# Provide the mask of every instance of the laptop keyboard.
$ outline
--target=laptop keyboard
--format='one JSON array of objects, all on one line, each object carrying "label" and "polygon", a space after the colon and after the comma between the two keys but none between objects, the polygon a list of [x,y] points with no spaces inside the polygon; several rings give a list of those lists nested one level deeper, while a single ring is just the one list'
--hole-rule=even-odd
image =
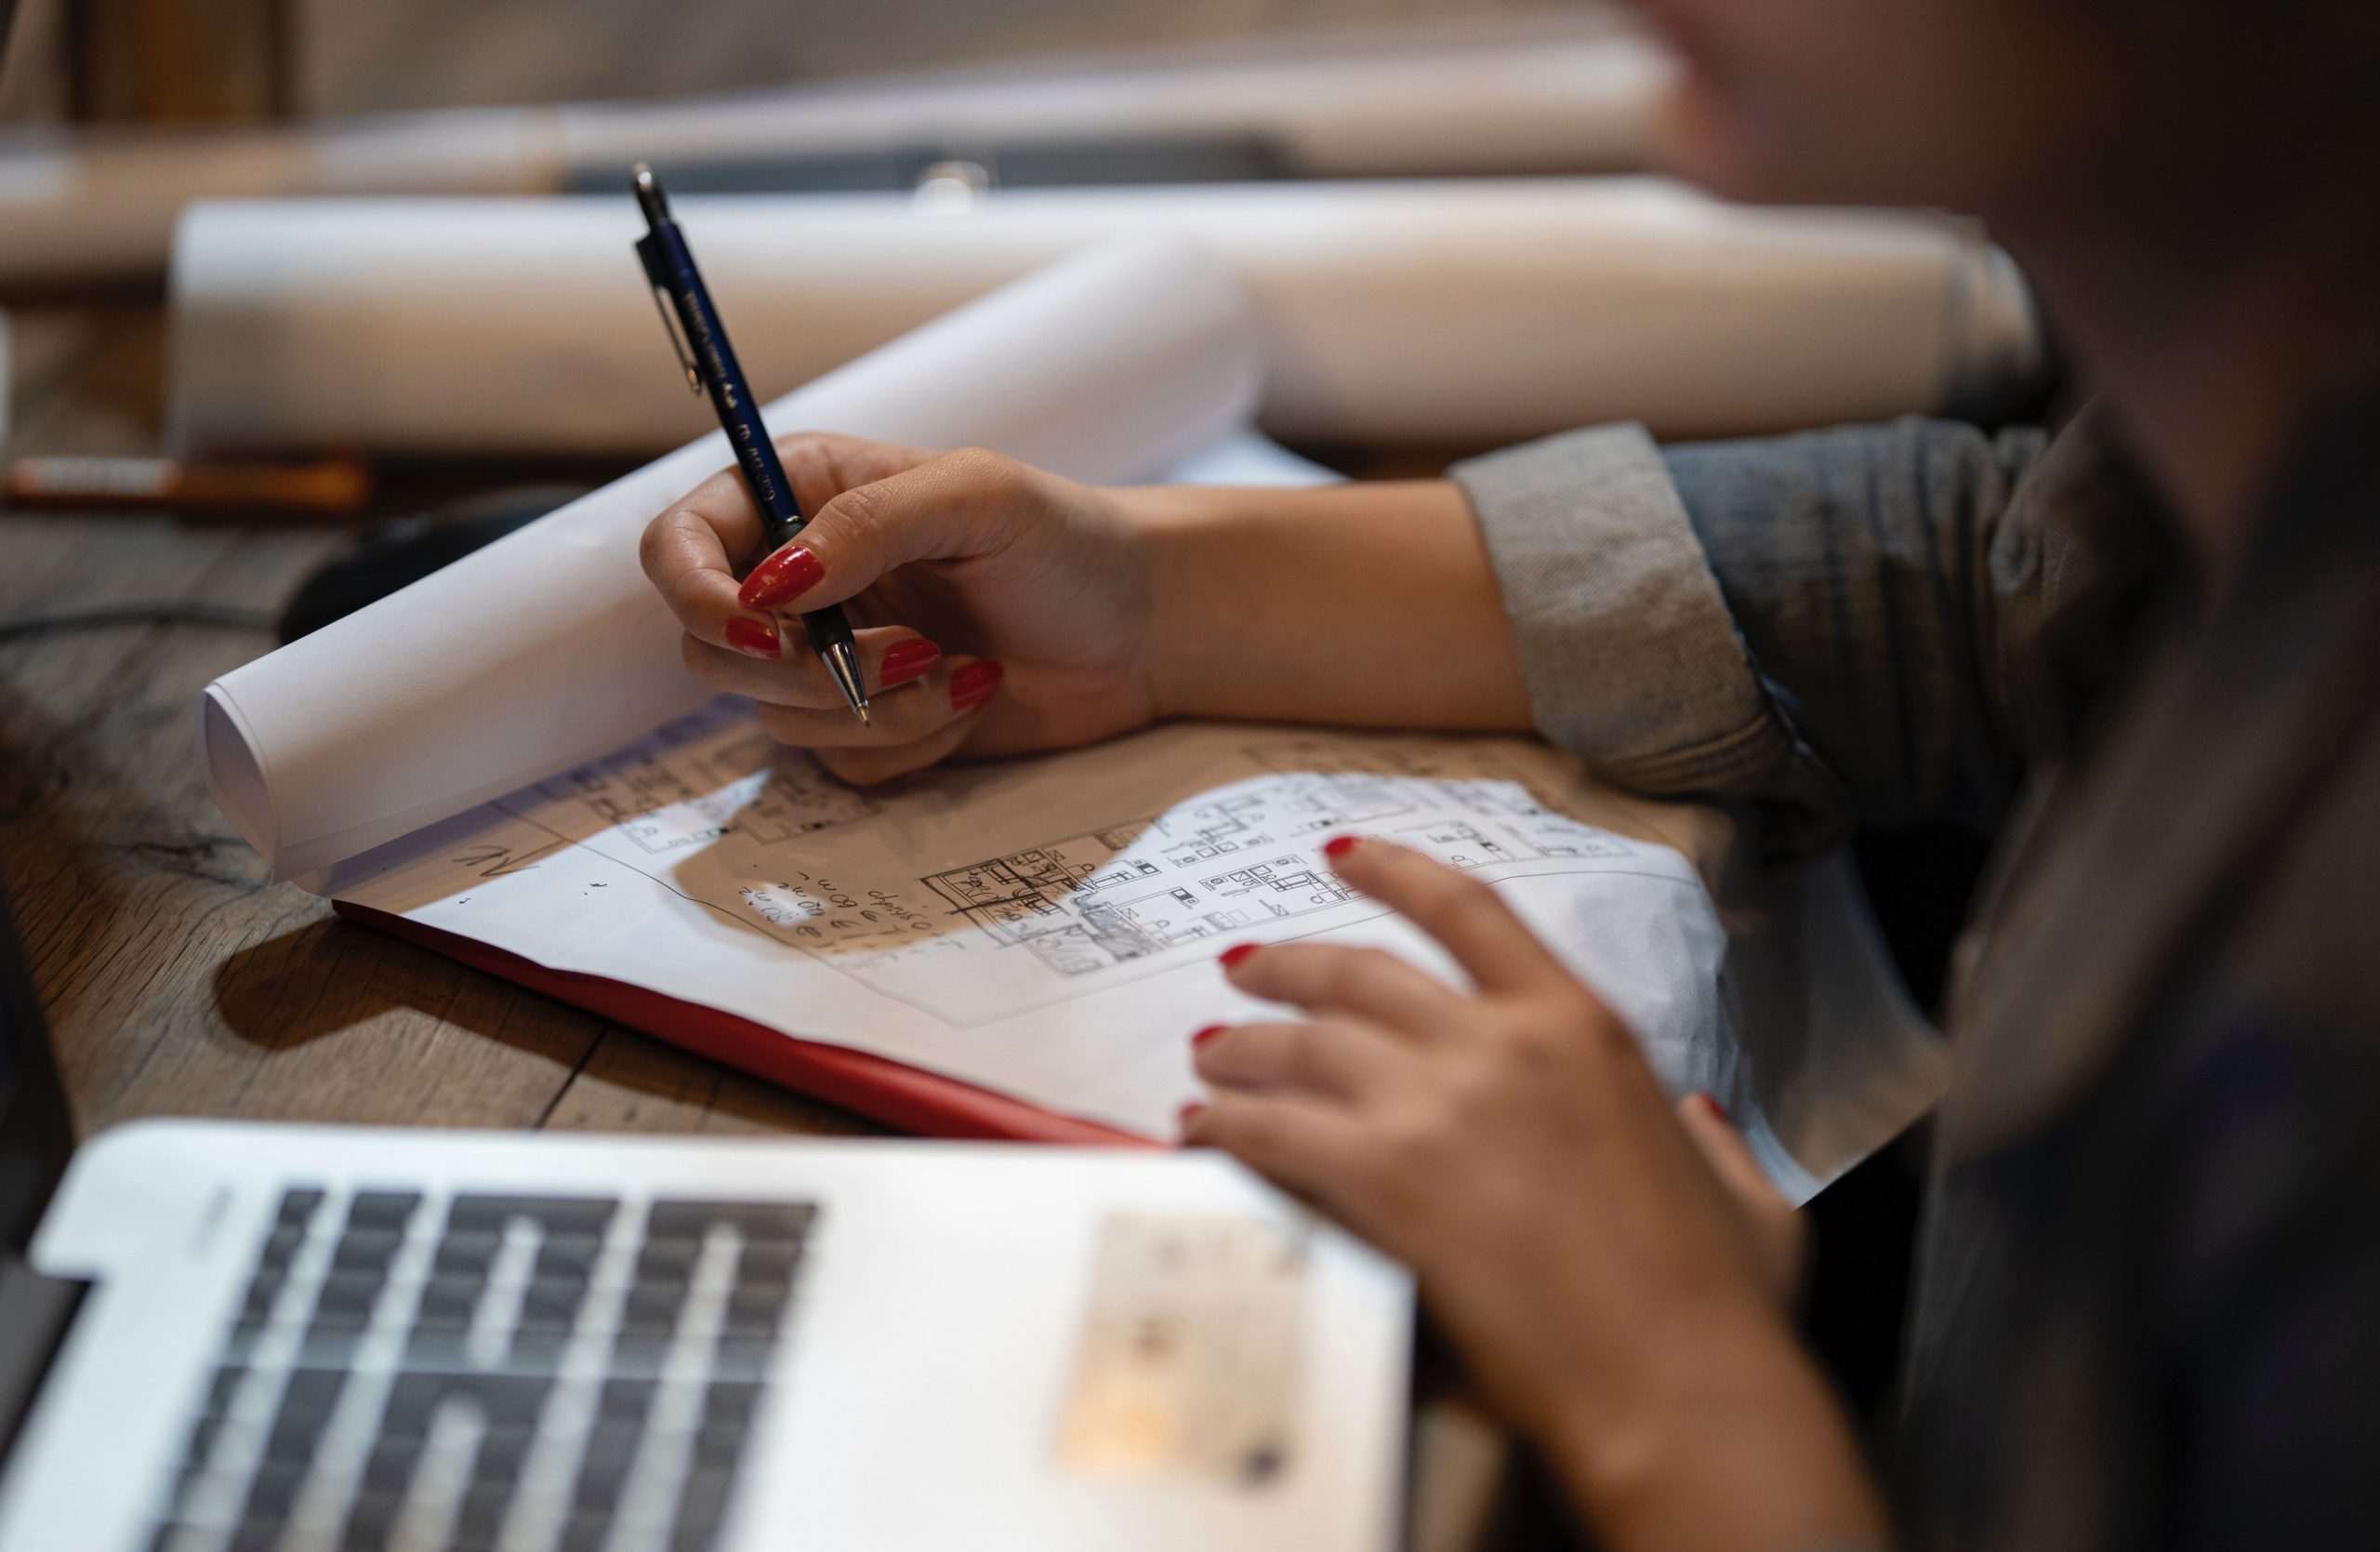
[{"label": "laptop keyboard", "polygon": [[358,1192],[347,1198],[301,1187],[286,1192],[221,1354],[152,1552],[706,1552],[713,1545],[774,1360],[815,1210],[810,1203],[656,1199],[638,1206],[604,1197]]}]

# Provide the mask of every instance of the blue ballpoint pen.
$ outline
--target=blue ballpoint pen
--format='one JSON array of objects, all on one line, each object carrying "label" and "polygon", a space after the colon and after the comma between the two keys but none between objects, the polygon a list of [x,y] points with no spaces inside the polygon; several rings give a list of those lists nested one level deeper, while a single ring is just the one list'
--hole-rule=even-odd
[{"label": "blue ballpoint pen", "polygon": [[[707,391],[760,519],[766,553],[772,553],[797,536],[809,521],[798,506],[781,463],[681,232],[670,215],[666,198],[648,166],[639,164],[634,170],[635,192],[650,232],[634,245],[669,326],[674,308],[677,326],[669,331],[693,390]],[[862,683],[852,630],[840,606],[830,606],[801,615],[808,641],[863,724],[870,721],[869,704]]]}]

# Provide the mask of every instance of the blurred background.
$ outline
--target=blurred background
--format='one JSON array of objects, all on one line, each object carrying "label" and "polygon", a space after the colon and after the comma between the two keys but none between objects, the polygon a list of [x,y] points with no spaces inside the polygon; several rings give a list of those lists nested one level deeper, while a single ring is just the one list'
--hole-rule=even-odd
[{"label": "blurred background", "polygon": [[873,0],[862,5],[741,0],[662,4],[641,0],[22,0],[19,37],[0,84],[0,115],[14,124],[59,121],[237,122],[267,116],[665,96],[1103,51],[1192,45],[1289,32],[1325,32],[1562,8],[1533,0]]}]

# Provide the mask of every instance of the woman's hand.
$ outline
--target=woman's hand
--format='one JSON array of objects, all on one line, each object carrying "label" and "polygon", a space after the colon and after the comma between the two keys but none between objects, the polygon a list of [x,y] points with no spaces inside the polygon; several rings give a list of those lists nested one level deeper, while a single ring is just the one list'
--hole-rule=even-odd
[{"label": "woman's hand", "polygon": [[[1087,487],[980,450],[939,455],[833,436],[804,434],[779,443],[797,499],[813,520],[795,542],[762,558],[759,523],[736,472],[722,471],[655,519],[643,536],[643,566],[685,629],[685,661],[703,683],[759,700],[765,727],[850,781],[880,781],[956,753],[992,754],[1085,744],[1171,715],[1449,729],[1527,729],[1527,693],[1488,553],[1463,497],[1449,482],[1355,483],[1314,488]],[[841,602],[852,617],[876,725],[853,719],[798,628],[780,635],[772,617]]]},{"label": "woman's hand", "polygon": [[[643,567],[685,628],[684,661],[700,683],[755,698],[765,728],[780,741],[813,749],[825,766],[849,781],[875,782],[930,764],[956,751],[988,754],[1083,744],[1141,725],[1154,716],[1148,647],[1150,575],[1147,547],[1108,495],[977,449],[938,454],[834,436],[796,435],[778,444],[799,506],[813,517],[798,539],[764,559],[758,518],[736,471],[717,474],[652,522],[641,541]],[[792,617],[839,602],[851,618],[873,717],[866,727],[851,715]],[[780,639],[771,612],[783,611],[789,626]]]},{"label": "woman's hand", "polygon": [[1382,951],[1296,943],[1226,954],[1226,974],[1242,991],[1297,1009],[1299,1017],[1200,1032],[1195,1059],[1215,1099],[1184,1118],[1188,1141],[1224,1148],[1414,1267],[1425,1299],[1492,1397],[1550,1452],[1606,1545],[1714,1548],[1862,1544],[1883,1525],[1845,1427],[1780,1316],[1799,1251],[1788,1213],[1724,1121],[1709,1112],[1681,1125],[1625,1026],[1543,948],[1486,883],[1395,844],[1342,838],[1328,849],[1345,881],[1395,909],[1446,947],[1476,985],[1466,994]]}]

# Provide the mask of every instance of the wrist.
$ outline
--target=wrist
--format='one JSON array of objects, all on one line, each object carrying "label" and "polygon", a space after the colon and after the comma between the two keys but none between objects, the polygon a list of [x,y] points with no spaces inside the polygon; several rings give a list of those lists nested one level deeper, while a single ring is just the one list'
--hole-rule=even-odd
[{"label": "wrist", "polygon": [[1544,1444],[1603,1545],[1615,1548],[1694,1548],[1700,1552],[1784,1552],[1813,1546],[1884,1546],[1889,1532],[1881,1503],[1848,1423],[1825,1381],[1782,1323],[1759,1310],[1705,1324],[1694,1341],[1617,1386],[1576,1386],[1545,1428]]},{"label": "wrist", "polygon": [[1232,490],[1191,486],[1143,486],[1110,490],[1121,520],[1133,532],[1144,552],[1148,589],[1144,646],[1146,692],[1154,719],[1232,714],[1215,693],[1212,670],[1219,638],[1229,630],[1230,612],[1219,604],[1225,590],[1215,574],[1217,529],[1228,521]]}]

